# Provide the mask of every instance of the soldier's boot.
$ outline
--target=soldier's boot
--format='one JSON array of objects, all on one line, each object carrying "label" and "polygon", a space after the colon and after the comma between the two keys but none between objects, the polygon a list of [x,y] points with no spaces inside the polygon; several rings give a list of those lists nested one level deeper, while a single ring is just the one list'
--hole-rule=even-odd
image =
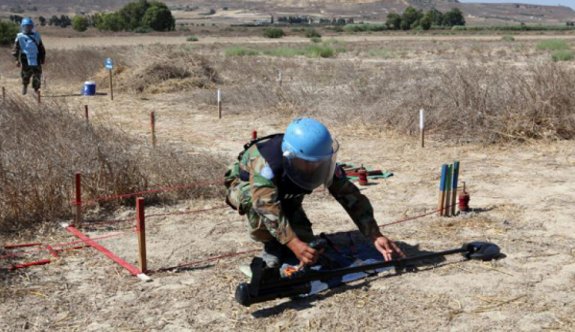
[{"label": "soldier's boot", "polygon": [[22,95],[26,95],[27,93],[27,85],[23,85],[22,88]]},{"label": "soldier's boot", "polygon": [[263,260],[269,268],[279,268],[283,255],[283,246],[275,239],[270,240],[264,243],[264,249],[261,255]]}]

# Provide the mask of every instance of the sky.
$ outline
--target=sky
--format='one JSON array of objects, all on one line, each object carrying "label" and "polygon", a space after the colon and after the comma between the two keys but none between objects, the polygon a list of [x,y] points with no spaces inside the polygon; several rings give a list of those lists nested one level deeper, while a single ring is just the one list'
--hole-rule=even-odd
[{"label": "sky", "polygon": [[561,5],[570,7],[575,9],[575,0],[459,0],[460,2],[465,3],[473,2],[494,3],[526,3],[530,4],[549,5]]}]

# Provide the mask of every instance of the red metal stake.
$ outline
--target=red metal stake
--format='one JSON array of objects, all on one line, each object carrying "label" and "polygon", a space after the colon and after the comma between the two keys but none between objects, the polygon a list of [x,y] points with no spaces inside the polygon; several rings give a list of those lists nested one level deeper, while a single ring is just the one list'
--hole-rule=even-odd
[{"label": "red metal stake", "polygon": [[252,140],[256,140],[257,138],[257,132],[258,131],[254,130],[252,132]]},{"label": "red metal stake", "polygon": [[146,273],[147,269],[146,249],[145,232],[145,213],[144,200],[143,196],[136,199],[137,220],[136,225],[136,231],[138,236],[139,252],[139,257],[140,269],[142,273]]},{"label": "red metal stake", "polygon": [[38,265],[43,265],[51,263],[52,262],[48,259],[43,259],[45,260],[41,260],[32,262],[16,264],[10,266],[9,269],[11,271],[18,269],[25,268]]},{"label": "red metal stake", "polygon": [[82,206],[81,179],[81,173],[77,172],[75,175],[75,203],[76,207],[75,224],[78,225],[82,222]]}]

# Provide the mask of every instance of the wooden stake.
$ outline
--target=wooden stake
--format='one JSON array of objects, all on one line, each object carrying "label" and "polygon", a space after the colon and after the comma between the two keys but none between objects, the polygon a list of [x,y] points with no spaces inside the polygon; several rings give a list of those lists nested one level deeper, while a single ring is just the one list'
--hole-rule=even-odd
[{"label": "wooden stake", "polygon": [[81,180],[81,173],[77,172],[75,175],[75,204],[76,208],[75,219],[75,225],[77,225],[81,224],[82,220],[82,201]]},{"label": "wooden stake", "polygon": [[444,215],[444,211],[445,191],[445,183],[447,175],[447,166],[445,163],[443,166],[442,164],[441,172],[439,192],[438,212],[439,216],[443,216]]},{"label": "wooden stake", "polygon": [[6,101],[6,91],[4,85],[2,88],[2,93],[3,103],[7,102]]},{"label": "wooden stake", "polygon": [[451,200],[451,215],[454,216],[456,215],[456,209],[458,180],[460,164],[459,161],[455,161],[453,165],[453,171],[452,184],[451,189],[452,187]]},{"label": "wooden stake", "polygon": [[89,107],[88,105],[84,105],[85,113],[85,118],[88,125],[89,123]]},{"label": "wooden stake", "polygon": [[37,100],[38,104],[41,104],[41,90],[37,90],[36,94],[37,96]]},{"label": "wooden stake", "polygon": [[109,72],[109,77],[110,93],[111,98],[112,102],[114,100],[113,93],[113,76],[112,69],[110,69]]},{"label": "wooden stake", "polygon": [[152,145],[155,149],[157,140],[156,138],[155,123],[155,113],[153,110],[150,114],[151,136],[152,134]]},{"label": "wooden stake", "polygon": [[146,273],[147,269],[146,247],[145,232],[145,221],[144,198],[139,196],[136,201],[137,218],[136,229],[138,237],[139,253],[139,257],[140,269],[142,273]]},{"label": "wooden stake", "polygon": [[222,107],[221,92],[219,88],[217,91],[217,97],[218,115],[219,119],[223,118],[222,117]]}]

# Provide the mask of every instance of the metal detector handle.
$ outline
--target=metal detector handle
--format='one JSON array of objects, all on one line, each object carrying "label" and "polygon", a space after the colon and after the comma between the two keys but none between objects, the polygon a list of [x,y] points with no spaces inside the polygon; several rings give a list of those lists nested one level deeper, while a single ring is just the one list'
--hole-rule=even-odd
[{"label": "metal detector handle", "polygon": [[316,250],[320,250],[325,249],[328,243],[327,242],[324,238],[317,238],[319,239],[315,239],[308,244],[310,247]]}]

